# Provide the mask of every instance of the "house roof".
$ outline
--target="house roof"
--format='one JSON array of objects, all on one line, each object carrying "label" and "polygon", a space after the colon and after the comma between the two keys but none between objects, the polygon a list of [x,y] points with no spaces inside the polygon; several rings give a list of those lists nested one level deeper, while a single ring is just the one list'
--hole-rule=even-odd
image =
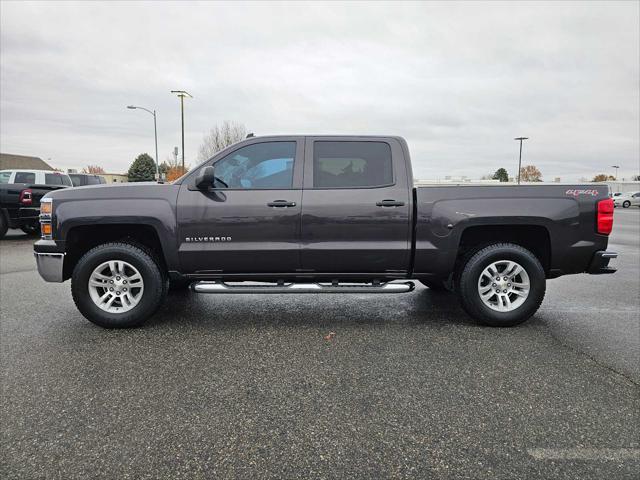
[{"label": "house roof", "polygon": [[20,155],[0,153],[0,170],[11,169],[45,170],[54,170],[54,168],[38,157]]}]

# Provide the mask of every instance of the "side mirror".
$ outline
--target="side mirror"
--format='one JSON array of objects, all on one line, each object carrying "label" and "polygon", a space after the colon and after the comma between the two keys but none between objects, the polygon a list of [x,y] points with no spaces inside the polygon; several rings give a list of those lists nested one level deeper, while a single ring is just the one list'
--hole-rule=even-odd
[{"label": "side mirror", "polygon": [[202,169],[198,174],[196,178],[195,183],[196,188],[201,190],[205,190],[212,186],[215,178],[214,173],[214,167],[208,166]]}]

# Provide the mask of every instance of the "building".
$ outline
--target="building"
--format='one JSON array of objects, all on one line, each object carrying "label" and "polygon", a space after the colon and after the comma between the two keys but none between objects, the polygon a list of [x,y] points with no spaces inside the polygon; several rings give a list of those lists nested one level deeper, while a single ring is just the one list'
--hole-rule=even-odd
[{"label": "building", "polygon": [[52,171],[55,169],[38,157],[20,155],[0,153],[0,170],[16,169],[37,170],[47,170]]},{"label": "building", "polygon": [[103,174],[98,174],[105,178],[107,183],[121,183],[128,182],[128,175],[126,174],[110,173],[101,173]]},{"label": "building", "polygon": [[629,192],[640,191],[640,181],[616,181],[596,182],[599,184],[605,184],[609,186],[611,193],[624,193]]}]

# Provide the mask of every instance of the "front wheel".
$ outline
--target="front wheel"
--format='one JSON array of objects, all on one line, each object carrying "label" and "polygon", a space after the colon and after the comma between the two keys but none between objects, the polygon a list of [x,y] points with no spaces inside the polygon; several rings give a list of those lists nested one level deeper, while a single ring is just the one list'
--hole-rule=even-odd
[{"label": "front wheel", "polygon": [[85,254],[78,262],[73,271],[71,288],[74,301],[82,314],[91,322],[106,328],[118,328],[139,326],[158,309],[166,295],[168,281],[152,252],[131,244],[114,242],[97,246]]},{"label": "front wheel", "polygon": [[631,202],[629,201],[624,201],[622,206],[624,207],[622,208],[629,208],[631,204]]},{"label": "front wheel", "polygon": [[489,245],[475,253],[464,265],[458,279],[458,290],[463,308],[472,317],[480,322],[490,326],[503,327],[515,326],[527,320],[537,311],[544,297],[546,286],[545,272],[537,257],[528,250],[518,245],[506,243]]}]

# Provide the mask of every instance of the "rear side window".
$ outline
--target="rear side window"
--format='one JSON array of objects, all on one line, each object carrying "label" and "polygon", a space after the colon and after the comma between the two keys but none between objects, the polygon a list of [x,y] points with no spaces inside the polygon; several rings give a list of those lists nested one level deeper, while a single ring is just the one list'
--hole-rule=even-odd
[{"label": "rear side window", "polygon": [[0,172],[0,184],[4,184],[8,183],[11,176],[11,172]]},{"label": "rear side window", "polygon": [[335,188],[376,187],[393,184],[393,176],[391,152],[390,146],[384,142],[319,141],[314,143],[313,166],[313,182],[315,188]]},{"label": "rear side window", "polygon": [[81,175],[73,174],[69,174],[69,176],[71,179],[73,186],[77,187],[82,185],[82,179]]},{"label": "rear side window", "polygon": [[45,176],[45,185],[58,185],[73,186],[67,175],[63,175],[58,173],[46,173]]},{"label": "rear side window", "polygon": [[14,183],[22,183],[35,184],[36,180],[36,174],[32,172],[16,172]]},{"label": "rear side window", "polygon": [[87,176],[87,184],[90,185],[96,185],[101,183],[100,180],[101,177],[95,176]]}]

